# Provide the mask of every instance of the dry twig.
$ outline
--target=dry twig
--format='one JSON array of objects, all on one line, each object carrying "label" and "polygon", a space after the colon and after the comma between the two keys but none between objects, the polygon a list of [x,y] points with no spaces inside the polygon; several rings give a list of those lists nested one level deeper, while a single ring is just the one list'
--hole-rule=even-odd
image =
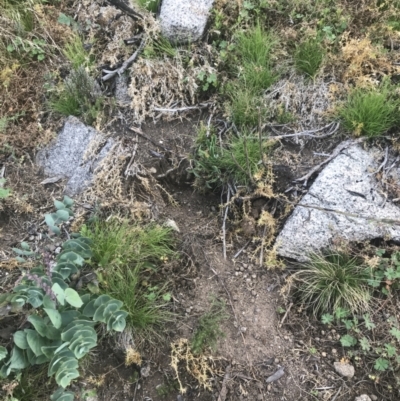
[{"label": "dry twig", "polygon": [[106,81],[112,78],[116,75],[122,75],[129,66],[133,63],[144,48],[146,43],[146,37],[143,37],[142,41],[137,49],[130,58],[125,61],[121,67],[117,69],[112,71],[110,70],[103,70],[103,71],[106,75],[101,80]]}]

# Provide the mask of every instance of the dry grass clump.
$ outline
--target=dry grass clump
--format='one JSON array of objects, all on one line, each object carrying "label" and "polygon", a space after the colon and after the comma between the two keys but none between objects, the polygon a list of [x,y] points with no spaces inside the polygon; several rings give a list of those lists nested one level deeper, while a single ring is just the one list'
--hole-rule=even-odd
[{"label": "dry grass clump", "polygon": [[177,381],[178,381],[181,393],[183,394],[186,392],[186,388],[182,384],[181,380],[180,380],[179,365],[183,363],[185,365],[187,373],[188,373],[197,380],[200,385],[206,389],[211,390],[210,379],[215,372],[216,374],[215,359],[210,356],[207,356],[203,354],[195,355],[192,352],[189,340],[182,338],[171,344],[171,366],[175,372]]},{"label": "dry grass clump", "polygon": [[[290,78],[281,80],[272,86],[265,97],[268,102],[270,114],[276,117],[283,113],[289,113],[296,122],[293,126],[300,130],[315,129],[326,123],[329,118],[327,118],[335,102],[345,95],[342,91],[342,84],[333,81],[329,82],[322,78],[318,78],[311,84],[306,77],[299,75],[292,75]],[[333,91],[335,92],[333,97]]]},{"label": "dry grass clump", "polygon": [[338,57],[337,62],[341,76],[341,81],[346,84],[353,84],[356,86],[367,86],[375,82],[371,77],[379,78],[382,76],[396,74],[400,73],[400,67],[393,64],[390,53],[388,53],[382,48],[372,44],[369,38],[365,37],[361,39],[350,39],[345,41],[341,53]]},{"label": "dry grass clump", "polygon": [[[109,210],[120,211],[124,214],[128,214],[134,218],[139,220],[152,218],[152,199],[158,204],[163,204],[163,200],[158,190],[153,177],[143,166],[136,162],[130,163],[132,156],[132,150],[127,148],[120,142],[116,142],[107,155],[99,164],[95,170],[95,175],[93,185],[86,191],[84,195],[89,202],[95,202],[104,210]],[[143,199],[148,199],[148,201],[143,201]]]},{"label": "dry grass clump", "polygon": [[131,106],[133,110],[135,120],[142,123],[146,117],[155,117],[158,113],[156,108],[169,109],[189,106],[197,104],[199,99],[198,92],[198,76],[201,71],[205,71],[209,74],[215,73],[215,69],[205,61],[205,64],[201,66],[185,66],[179,55],[172,59],[147,59],[141,58],[138,62],[134,64],[131,70],[131,77],[132,81],[129,90],[129,94],[132,99]]}]

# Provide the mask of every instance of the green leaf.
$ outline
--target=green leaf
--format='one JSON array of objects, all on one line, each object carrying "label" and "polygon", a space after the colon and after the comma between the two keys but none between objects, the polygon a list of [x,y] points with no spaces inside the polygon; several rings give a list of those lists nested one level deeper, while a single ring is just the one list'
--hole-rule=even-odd
[{"label": "green leaf", "polygon": [[69,216],[70,217],[68,212],[64,210],[57,210],[56,214],[59,219],[65,222],[69,220]]},{"label": "green leaf", "polygon": [[46,223],[49,227],[54,226],[55,226],[55,222],[51,214],[45,214],[45,221]]},{"label": "green leaf", "polygon": [[100,296],[96,299],[94,306],[98,307],[106,303],[113,298],[105,294],[104,294]]},{"label": "green leaf", "polygon": [[56,209],[63,209],[65,208],[65,204],[63,202],[56,200],[54,202],[54,207],[55,205]]},{"label": "green leaf", "polygon": [[43,318],[38,315],[32,314],[27,319],[34,327],[36,331],[40,334],[40,336],[44,337],[46,333],[46,329],[47,329],[45,324]]},{"label": "green leaf", "polygon": [[49,227],[49,228],[53,233],[57,235],[61,235],[61,231],[60,228],[56,227],[58,226],[52,225],[50,226]]},{"label": "green leaf", "polygon": [[321,318],[322,323],[324,324],[328,324],[328,325],[332,323],[334,319],[334,316],[330,314],[323,314]]},{"label": "green leaf", "polygon": [[21,370],[29,366],[29,362],[27,358],[22,350],[16,346],[14,346],[11,355],[9,368],[12,370]]},{"label": "green leaf", "polygon": [[5,359],[8,354],[8,353],[7,349],[3,346],[0,346],[0,361],[4,359]]},{"label": "green leaf", "polygon": [[364,321],[365,327],[369,330],[370,330],[376,327],[376,326],[370,319],[370,315],[368,314],[366,314],[362,317],[364,317]]},{"label": "green leaf", "polygon": [[396,347],[395,347],[391,344],[387,343],[386,345],[385,343],[385,349],[387,353],[388,357],[392,357],[396,355]]},{"label": "green leaf", "polygon": [[388,360],[381,357],[377,359],[375,363],[374,368],[379,371],[383,371],[387,370],[389,366],[389,362]]},{"label": "green leaf", "polygon": [[58,302],[61,304],[59,305],[64,305],[65,303],[65,293],[64,291],[58,283],[57,282],[53,284],[52,289],[52,290],[56,297]]},{"label": "green leaf", "polygon": [[73,263],[77,265],[78,266],[82,266],[84,263],[84,259],[78,254],[74,252],[70,251],[65,251],[67,252],[62,252],[59,256],[58,260],[61,261],[68,261]]},{"label": "green leaf", "polygon": [[46,340],[42,337],[35,331],[33,330],[25,329],[27,343],[28,343],[30,348],[35,355],[35,356],[39,356],[43,354],[42,350],[41,349],[42,347],[48,345]]},{"label": "green leaf", "polygon": [[84,316],[89,317],[93,317],[96,311],[97,307],[94,306],[95,300],[91,300],[85,307],[82,312]]},{"label": "green leaf", "polygon": [[50,377],[57,372],[62,363],[69,359],[75,359],[75,357],[72,351],[65,347],[68,346],[68,343],[64,343],[64,349],[62,349],[58,354],[56,349],[55,354],[51,360],[49,364],[48,372],[48,376]]},{"label": "green leaf", "polygon": [[72,239],[67,241],[63,244],[63,249],[65,250],[72,251],[77,253],[85,259],[90,259],[93,255],[89,245],[79,239]]},{"label": "green leaf", "polygon": [[347,334],[343,336],[342,336],[340,340],[341,343],[343,347],[349,347],[353,346],[357,344],[357,340],[352,336],[348,334]]},{"label": "green leaf", "polygon": [[43,346],[41,350],[42,350],[43,354],[49,359],[52,359],[56,350],[59,346],[60,345],[53,345],[49,346]]},{"label": "green leaf", "polygon": [[58,23],[69,26],[71,25],[71,17],[68,16],[63,13],[60,13],[57,21]]},{"label": "green leaf", "polygon": [[371,348],[371,347],[367,338],[365,337],[364,337],[360,339],[359,342],[362,349],[364,351],[368,352]]},{"label": "green leaf", "polygon": [[43,299],[43,307],[46,308],[52,309],[56,309],[56,305],[52,298],[48,295],[45,295]]},{"label": "green leaf", "polygon": [[50,396],[50,400],[53,401],[73,401],[74,399],[74,394],[71,392],[65,392],[63,388],[59,388],[57,391]]},{"label": "green leaf", "polygon": [[162,297],[164,301],[169,302],[171,299],[171,294],[169,293],[165,293]]},{"label": "green leaf", "polygon": [[396,339],[400,341],[400,329],[399,331],[396,327],[392,327],[389,332],[390,332],[390,334],[396,338]]},{"label": "green leaf", "polygon": [[82,307],[83,303],[79,295],[76,291],[71,288],[67,288],[64,293],[65,295],[65,301],[69,303],[72,306],[76,308]]},{"label": "green leaf", "polygon": [[339,307],[335,310],[335,315],[338,320],[348,317],[350,313],[349,312],[349,311],[343,308]]},{"label": "green leaf", "polygon": [[22,241],[20,245],[22,249],[27,251],[31,251],[30,246],[27,244],[29,243],[23,242]]},{"label": "green leaf", "polygon": [[57,329],[61,327],[62,321],[60,313],[56,310],[54,309],[44,308],[45,312],[46,312],[55,328]]},{"label": "green leaf", "polygon": [[79,319],[81,316],[81,315],[78,311],[74,310],[69,310],[61,312],[62,323],[62,327],[65,328],[75,320]]},{"label": "green leaf", "polygon": [[71,198],[65,195],[63,199],[63,201],[64,205],[68,207],[69,208],[73,206],[74,202]]},{"label": "green leaf", "polygon": [[58,380],[56,379],[57,385],[58,383],[61,387],[65,388],[70,385],[71,381],[79,377],[80,375],[78,370],[74,369],[74,370],[69,371],[58,378]]},{"label": "green leaf", "polygon": [[27,343],[26,337],[26,333],[23,331],[16,331],[13,336],[14,342],[20,349],[24,350],[29,348],[28,341]]}]

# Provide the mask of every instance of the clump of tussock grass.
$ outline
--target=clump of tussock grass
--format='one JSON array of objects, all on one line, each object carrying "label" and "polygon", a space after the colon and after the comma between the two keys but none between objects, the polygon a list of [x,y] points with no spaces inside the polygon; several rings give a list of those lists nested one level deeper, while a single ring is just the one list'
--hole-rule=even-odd
[{"label": "clump of tussock grass", "polygon": [[343,252],[331,252],[327,253],[312,253],[308,262],[301,266],[300,271],[295,276],[297,283],[297,292],[302,303],[313,312],[315,316],[325,313],[331,313],[337,309],[342,308],[351,312],[364,311],[368,309],[371,295],[368,283],[370,276],[368,267],[364,265],[363,261],[356,257]]}]

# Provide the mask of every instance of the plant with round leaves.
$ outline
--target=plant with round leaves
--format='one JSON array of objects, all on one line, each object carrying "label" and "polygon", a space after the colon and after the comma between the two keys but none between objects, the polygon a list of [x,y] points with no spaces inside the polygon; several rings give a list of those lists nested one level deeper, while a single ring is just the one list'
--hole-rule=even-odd
[{"label": "plant with round leaves", "polygon": [[64,196],[63,201],[54,200],[54,205],[56,209],[56,213],[45,214],[45,221],[51,231],[57,235],[61,235],[61,231],[58,225],[69,220],[69,219],[73,214],[72,207],[74,203],[72,199],[67,196]]}]

